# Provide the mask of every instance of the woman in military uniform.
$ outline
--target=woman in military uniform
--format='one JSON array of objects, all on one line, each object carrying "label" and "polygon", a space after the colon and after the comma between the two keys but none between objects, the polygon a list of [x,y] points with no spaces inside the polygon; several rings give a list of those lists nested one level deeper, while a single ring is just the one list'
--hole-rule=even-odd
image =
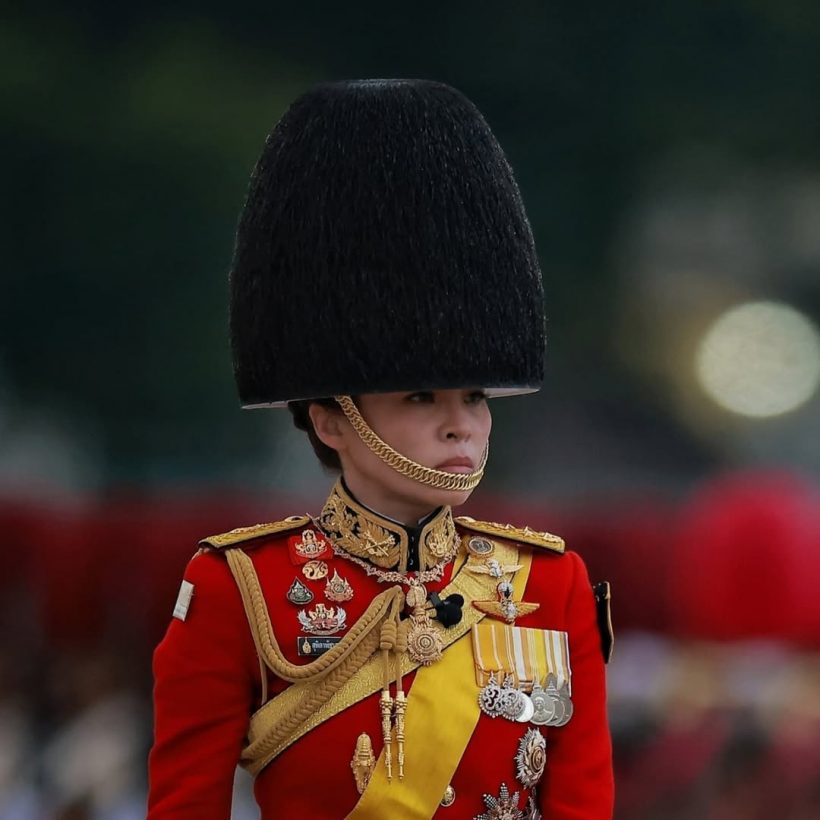
[{"label": "woman in military uniform", "polygon": [[598,611],[583,562],[555,535],[453,515],[483,477],[489,449],[491,397],[534,392],[543,378],[544,325],[541,280],[532,235],[511,169],[485,120],[463,94],[430,81],[370,80],[321,85],[296,100],[270,134],[254,171],[239,226],[231,278],[231,332],[235,374],[243,407],[288,407],[321,460],[340,475],[320,511],[205,538],[188,566],[169,630],[155,653],[155,741],[150,757],[149,817],[228,818],[236,763],[255,775],[255,794],[264,818],[608,818],[612,811],[611,750],[605,710],[604,657],[609,650],[605,611]]}]

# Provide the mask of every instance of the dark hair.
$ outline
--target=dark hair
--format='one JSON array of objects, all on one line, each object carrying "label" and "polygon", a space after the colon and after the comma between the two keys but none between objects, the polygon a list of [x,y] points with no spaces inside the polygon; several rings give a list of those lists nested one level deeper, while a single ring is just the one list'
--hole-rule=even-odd
[{"label": "dark hair", "polygon": [[293,401],[288,402],[287,406],[292,416],[295,427],[306,432],[312,447],[321,464],[326,468],[335,471],[341,472],[342,467],[337,451],[323,443],[317,435],[309,414],[309,409],[312,404],[318,404],[331,410],[341,412],[335,400],[331,398],[314,399]]}]

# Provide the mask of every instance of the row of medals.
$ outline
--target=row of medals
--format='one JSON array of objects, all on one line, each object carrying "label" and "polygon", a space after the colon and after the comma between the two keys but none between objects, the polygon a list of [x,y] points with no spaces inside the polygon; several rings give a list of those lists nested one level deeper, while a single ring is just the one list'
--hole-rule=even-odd
[{"label": "row of medals", "polygon": [[569,722],[573,713],[573,707],[566,682],[559,686],[556,676],[552,673],[547,674],[544,686],[535,681],[529,694],[522,689],[515,686],[512,675],[506,675],[501,685],[493,672],[488,682],[479,692],[478,700],[481,710],[491,718],[503,717],[514,722],[529,723],[540,726],[560,727]]},{"label": "row of medals", "polygon": [[[552,673],[548,674],[542,687],[539,681],[534,681],[529,694],[515,685],[512,675],[503,675],[503,683],[499,684],[500,672],[491,674],[488,683],[480,690],[478,698],[480,709],[491,718],[503,717],[516,722],[556,727],[565,725],[572,717],[573,709],[567,684],[558,685],[557,677]],[[479,607],[497,617],[501,614],[508,623],[514,623],[516,617],[532,612],[538,606],[512,600],[513,588],[511,582],[503,581],[498,584],[499,603],[487,602],[478,602]],[[501,578],[503,574],[520,569],[519,565],[503,566],[489,556],[493,553],[492,543],[484,539],[472,538],[467,549],[474,555],[484,558],[484,566],[472,568],[474,572],[485,572],[492,577]]]}]

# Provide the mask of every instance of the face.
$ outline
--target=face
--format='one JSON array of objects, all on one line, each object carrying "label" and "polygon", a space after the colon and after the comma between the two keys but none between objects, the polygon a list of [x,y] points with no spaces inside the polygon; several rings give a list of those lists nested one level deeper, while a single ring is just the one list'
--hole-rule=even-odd
[{"label": "face", "polygon": [[[362,415],[379,437],[401,454],[424,466],[455,473],[472,473],[479,464],[491,431],[491,415],[483,390],[437,390],[408,393],[365,394],[357,397],[357,404]],[[389,516],[410,522],[443,505],[457,506],[467,500],[471,491],[442,490],[422,484],[397,472],[372,453],[360,439],[340,410],[329,410],[318,405],[311,405],[311,415],[319,437],[339,452],[346,484],[360,501]],[[323,430],[330,433],[328,438],[323,437]]]}]

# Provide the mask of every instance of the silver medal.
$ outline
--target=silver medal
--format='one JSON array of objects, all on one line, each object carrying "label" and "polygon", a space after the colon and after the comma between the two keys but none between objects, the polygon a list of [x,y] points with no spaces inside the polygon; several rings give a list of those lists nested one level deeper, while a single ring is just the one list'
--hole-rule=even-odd
[{"label": "silver medal", "polygon": [[569,695],[568,685],[565,681],[559,689],[558,698],[560,703],[563,708],[563,715],[560,721],[555,724],[557,726],[563,726],[567,724],[572,717],[574,710],[572,702]]},{"label": "silver medal", "polygon": [[499,697],[502,715],[506,718],[512,721],[516,721],[526,708],[525,700],[529,700],[526,695],[513,685],[513,677],[509,675],[505,677],[503,688]]},{"label": "silver medal", "polygon": [[515,720],[520,723],[526,723],[530,721],[534,715],[535,707],[531,698],[526,693],[522,692],[521,694],[524,702],[523,712]]},{"label": "silver medal", "polygon": [[561,699],[556,676],[551,672],[547,677],[545,695],[552,701],[554,709],[553,717],[547,722],[547,726],[557,727],[563,725],[568,719],[566,715],[567,710],[565,701]]},{"label": "silver medal", "polygon": [[493,719],[500,716],[503,712],[501,705],[501,698],[502,690],[497,681],[494,673],[492,673],[487,684],[479,692],[478,700],[481,711]]},{"label": "silver medal", "polygon": [[534,683],[530,697],[534,707],[534,712],[529,721],[536,725],[549,725],[555,715],[555,707],[553,699],[548,695],[540,684]]}]

